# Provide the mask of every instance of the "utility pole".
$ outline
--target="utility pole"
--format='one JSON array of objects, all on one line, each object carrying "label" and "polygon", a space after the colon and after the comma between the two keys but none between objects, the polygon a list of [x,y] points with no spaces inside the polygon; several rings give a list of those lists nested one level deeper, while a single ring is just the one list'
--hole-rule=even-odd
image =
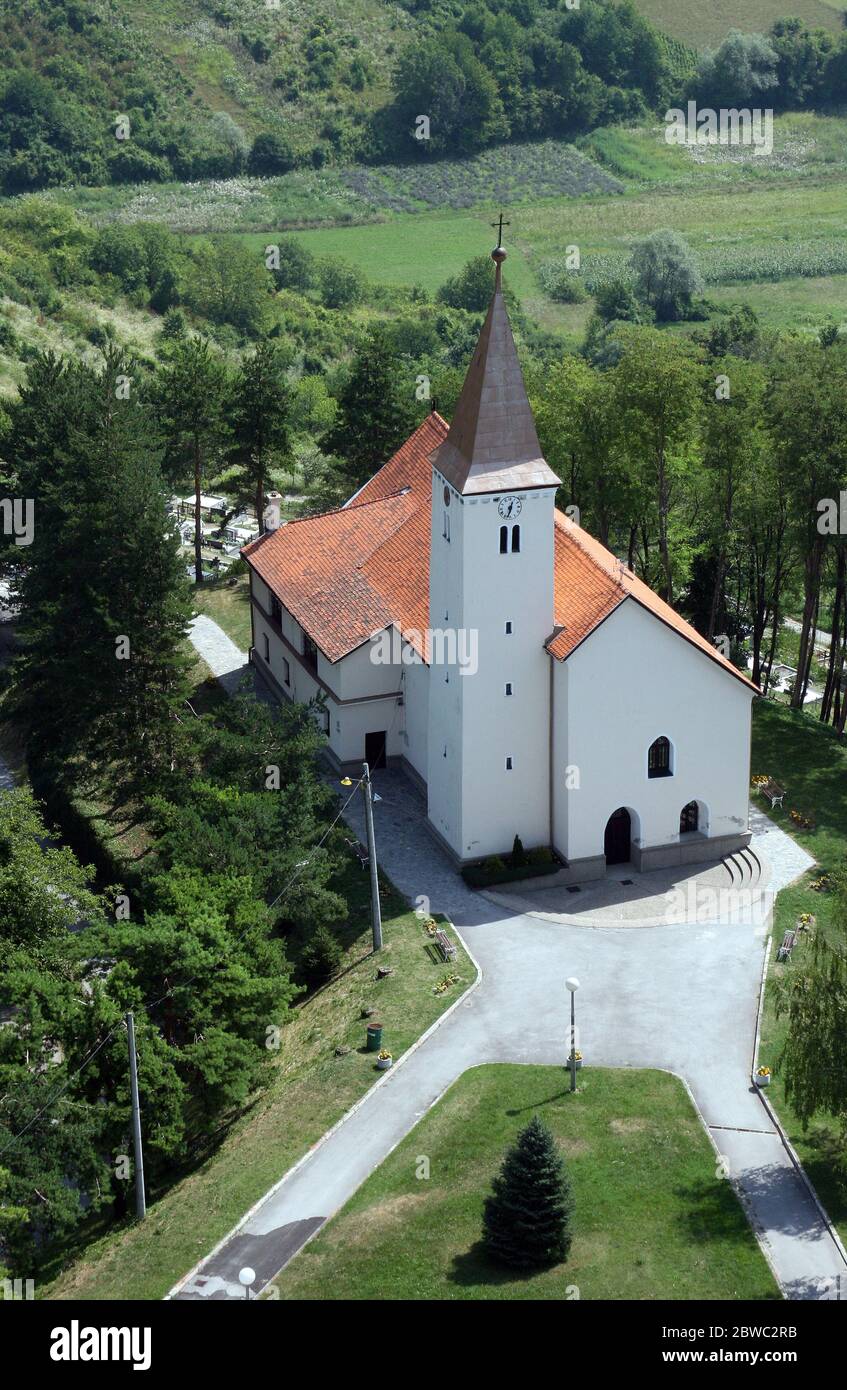
[{"label": "utility pole", "polygon": [[364,761],[362,786],[365,802],[367,841],[371,882],[373,949],[374,953],[382,948],[382,928],[375,840],[373,820],[373,793],[369,765]]},{"label": "utility pole", "polygon": [[137,1063],[133,1012],[129,1011],[126,1015],[126,1023],[128,1036],[134,1156],[136,1203],[136,1216],[140,1221],[146,1216],[141,1127],[137,1074]]}]

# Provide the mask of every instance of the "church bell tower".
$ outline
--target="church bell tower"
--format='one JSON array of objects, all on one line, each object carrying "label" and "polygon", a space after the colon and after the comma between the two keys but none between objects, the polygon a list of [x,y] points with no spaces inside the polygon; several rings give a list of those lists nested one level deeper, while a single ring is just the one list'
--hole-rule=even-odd
[{"label": "church bell tower", "polygon": [[446,440],[433,452],[430,572],[430,663],[428,731],[428,813],[430,822],[455,859],[466,861],[509,852],[516,833],[527,848],[550,843],[550,659],[544,647],[554,627],[554,505],[559,480],[543,459],[514,343],[502,289],[503,246],[502,232],[492,256],[496,266],[494,292]]}]

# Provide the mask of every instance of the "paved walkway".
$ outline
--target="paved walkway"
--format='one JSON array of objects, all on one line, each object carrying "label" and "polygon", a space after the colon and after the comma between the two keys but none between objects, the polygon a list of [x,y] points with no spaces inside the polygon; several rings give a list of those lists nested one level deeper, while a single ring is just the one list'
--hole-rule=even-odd
[{"label": "paved walkway", "polygon": [[188,633],[191,643],[228,694],[234,694],[242,680],[251,670],[246,652],[242,652],[232,640],[213,619],[201,613],[190,622]]},{"label": "paved walkway", "polygon": [[[256,1269],[260,1288],[349,1197],[453,1081],[469,1067],[493,1061],[562,1064],[567,1049],[568,1007],[564,979],[575,973],[581,981],[577,1018],[586,1065],[657,1067],[684,1076],[788,1298],[821,1298],[847,1265],[800,1176],[796,1172],[751,1076],[765,935],[760,921],[668,923],[638,932],[632,925],[589,927],[518,913],[468,889],[426,830],[424,801],[400,773],[378,772],[377,834],[382,867],[411,900],[423,898],[453,921],[482,969],[482,981],[264,1198],[229,1239],[171,1293],[186,1299],[243,1297],[236,1274],[245,1263]],[[813,861],[765,817],[755,815],[755,847],[770,859],[770,885],[777,891]],[[347,818],[363,839],[362,809],[357,796]]]}]

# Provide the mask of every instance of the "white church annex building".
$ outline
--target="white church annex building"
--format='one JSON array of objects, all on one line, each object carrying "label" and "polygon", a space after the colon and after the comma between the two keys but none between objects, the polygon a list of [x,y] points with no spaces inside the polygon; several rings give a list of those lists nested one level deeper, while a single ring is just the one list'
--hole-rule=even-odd
[{"label": "white church annex building", "polygon": [[429,825],[457,864],[509,852],[517,833],[526,848],[552,846],[577,881],[602,876],[609,864],[630,863],[636,871],[717,858],[748,845],[751,704],[757,688],[703,637],[592,537],[554,507],[559,480],[542,457],[500,286],[503,249],[497,248],[495,292],[450,427],[435,411],[343,508],[269,530],[242,551],[251,572],[252,660],[279,697],[305,701],[323,693],[329,758],[340,771],[399,764],[426,793]]}]

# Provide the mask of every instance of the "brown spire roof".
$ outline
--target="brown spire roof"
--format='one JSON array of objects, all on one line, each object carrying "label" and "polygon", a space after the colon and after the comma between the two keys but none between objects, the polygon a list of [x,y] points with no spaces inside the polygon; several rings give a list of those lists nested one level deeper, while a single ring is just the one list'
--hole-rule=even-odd
[{"label": "brown spire roof", "polygon": [[463,495],[556,486],[561,482],[543,459],[502,293],[501,266],[506,254],[500,246],[492,254],[496,264],[495,290],[446,440],[432,453],[432,465]]}]

